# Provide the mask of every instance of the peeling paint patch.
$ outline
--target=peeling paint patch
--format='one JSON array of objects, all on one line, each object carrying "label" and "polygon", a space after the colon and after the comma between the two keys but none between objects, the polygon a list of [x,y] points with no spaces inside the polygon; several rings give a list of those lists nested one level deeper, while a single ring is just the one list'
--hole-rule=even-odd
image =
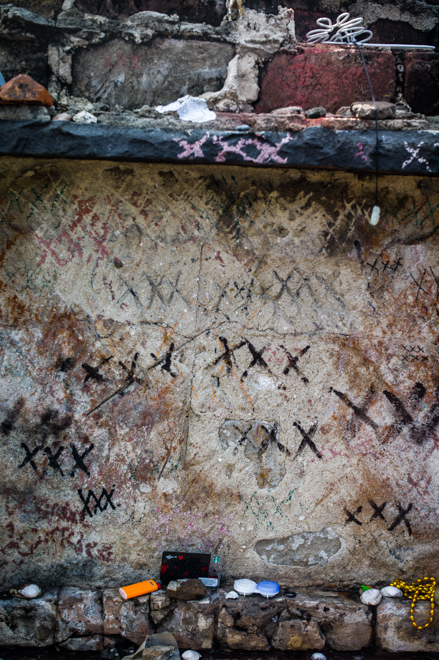
[{"label": "peeling paint patch", "polygon": [[297,566],[302,567],[327,564],[329,559],[338,553],[342,547],[342,543],[339,537],[331,527],[318,532],[312,532],[292,535],[284,538],[258,541],[255,546],[256,551],[264,561],[271,564]]}]

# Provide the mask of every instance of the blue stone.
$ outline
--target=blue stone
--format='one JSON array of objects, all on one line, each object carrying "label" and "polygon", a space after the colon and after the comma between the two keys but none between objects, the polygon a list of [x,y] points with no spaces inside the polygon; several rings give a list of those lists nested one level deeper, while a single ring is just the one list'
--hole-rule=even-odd
[{"label": "blue stone", "polygon": [[244,124],[236,127],[236,130],[239,131],[246,131],[250,130],[250,126],[246,124]]},{"label": "blue stone", "polygon": [[6,81],[5,80],[3,76],[0,71],[0,87],[4,85]]}]

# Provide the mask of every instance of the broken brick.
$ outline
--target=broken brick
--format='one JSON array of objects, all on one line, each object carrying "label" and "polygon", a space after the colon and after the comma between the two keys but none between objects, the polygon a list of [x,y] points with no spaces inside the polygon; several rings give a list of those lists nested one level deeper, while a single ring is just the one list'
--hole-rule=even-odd
[{"label": "broken brick", "polygon": [[[278,53],[262,72],[261,92],[256,108],[257,113],[269,112],[277,108],[292,106],[302,106],[305,110],[318,106],[324,106],[328,112],[335,112],[341,106],[350,106],[353,102],[370,99],[370,91],[360,55],[357,50],[351,47],[319,46],[304,46],[297,54],[289,53]],[[395,95],[396,71],[394,56],[389,52],[369,50],[364,54],[375,98],[380,101],[393,101]]]},{"label": "broken brick", "polygon": [[24,74],[21,74],[11,79],[0,88],[0,104],[20,104],[37,105],[49,107],[53,105],[53,99],[45,88],[30,77]]}]

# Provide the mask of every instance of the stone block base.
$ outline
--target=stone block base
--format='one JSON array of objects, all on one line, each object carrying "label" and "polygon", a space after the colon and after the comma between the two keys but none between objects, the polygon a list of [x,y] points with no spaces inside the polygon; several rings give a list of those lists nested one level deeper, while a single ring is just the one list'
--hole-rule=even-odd
[{"label": "stone block base", "polygon": [[[231,600],[225,600],[226,589],[211,593],[201,600],[186,601],[168,598],[163,591],[123,602],[116,588],[99,591],[68,587],[46,592],[42,597],[29,601],[16,598],[0,601],[0,646],[44,647],[54,644],[67,651],[98,651],[115,647],[121,636],[139,646],[146,637],[156,633],[172,633],[180,649],[209,650],[215,645],[221,649],[232,651],[310,651],[314,650],[359,651],[370,646],[374,637],[373,608],[362,604],[357,594],[348,594],[326,591],[302,591],[291,597],[281,595],[272,599],[265,599],[257,595]],[[396,599],[384,598],[376,610],[375,643],[380,650],[392,652],[439,652],[439,631],[436,614],[433,624],[418,632],[410,622],[410,602],[407,598]],[[429,620],[429,603],[423,601],[416,605],[415,618],[421,626]]]},{"label": "stone block base", "polygon": [[[394,599],[384,598],[377,608],[376,631],[376,642],[379,649],[391,652],[439,652],[439,629],[436,612],[432,625],[422,630],[417,630],[412,624],[410,618],[410,602],[406,599]],[[424,625],[429,620],[430,608],[430,602],[422,601],[416,604],[414,617],[418,625]]]}]

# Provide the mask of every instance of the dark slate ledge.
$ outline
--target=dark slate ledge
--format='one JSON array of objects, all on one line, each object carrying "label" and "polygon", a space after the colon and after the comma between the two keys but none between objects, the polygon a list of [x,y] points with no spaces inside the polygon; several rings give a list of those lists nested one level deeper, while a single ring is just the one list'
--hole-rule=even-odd
[{"label": "dark slate ledge", "polygon": [[[210,131],[197,128],[186,130],[123,128],[101,125],[76,124],[71,122],[0,121],[0,155],[113,160],[172,163],[193,163],[306,168],[317,168],[369,172],[374,172],[375,134],[372,130],[350,130],[338,131],[317,126],[294,133],[267,132],[259,133],[231,131]],[[439,131],[418,131],[380,131],[379,171],[396,174],[439,175]]]}]

